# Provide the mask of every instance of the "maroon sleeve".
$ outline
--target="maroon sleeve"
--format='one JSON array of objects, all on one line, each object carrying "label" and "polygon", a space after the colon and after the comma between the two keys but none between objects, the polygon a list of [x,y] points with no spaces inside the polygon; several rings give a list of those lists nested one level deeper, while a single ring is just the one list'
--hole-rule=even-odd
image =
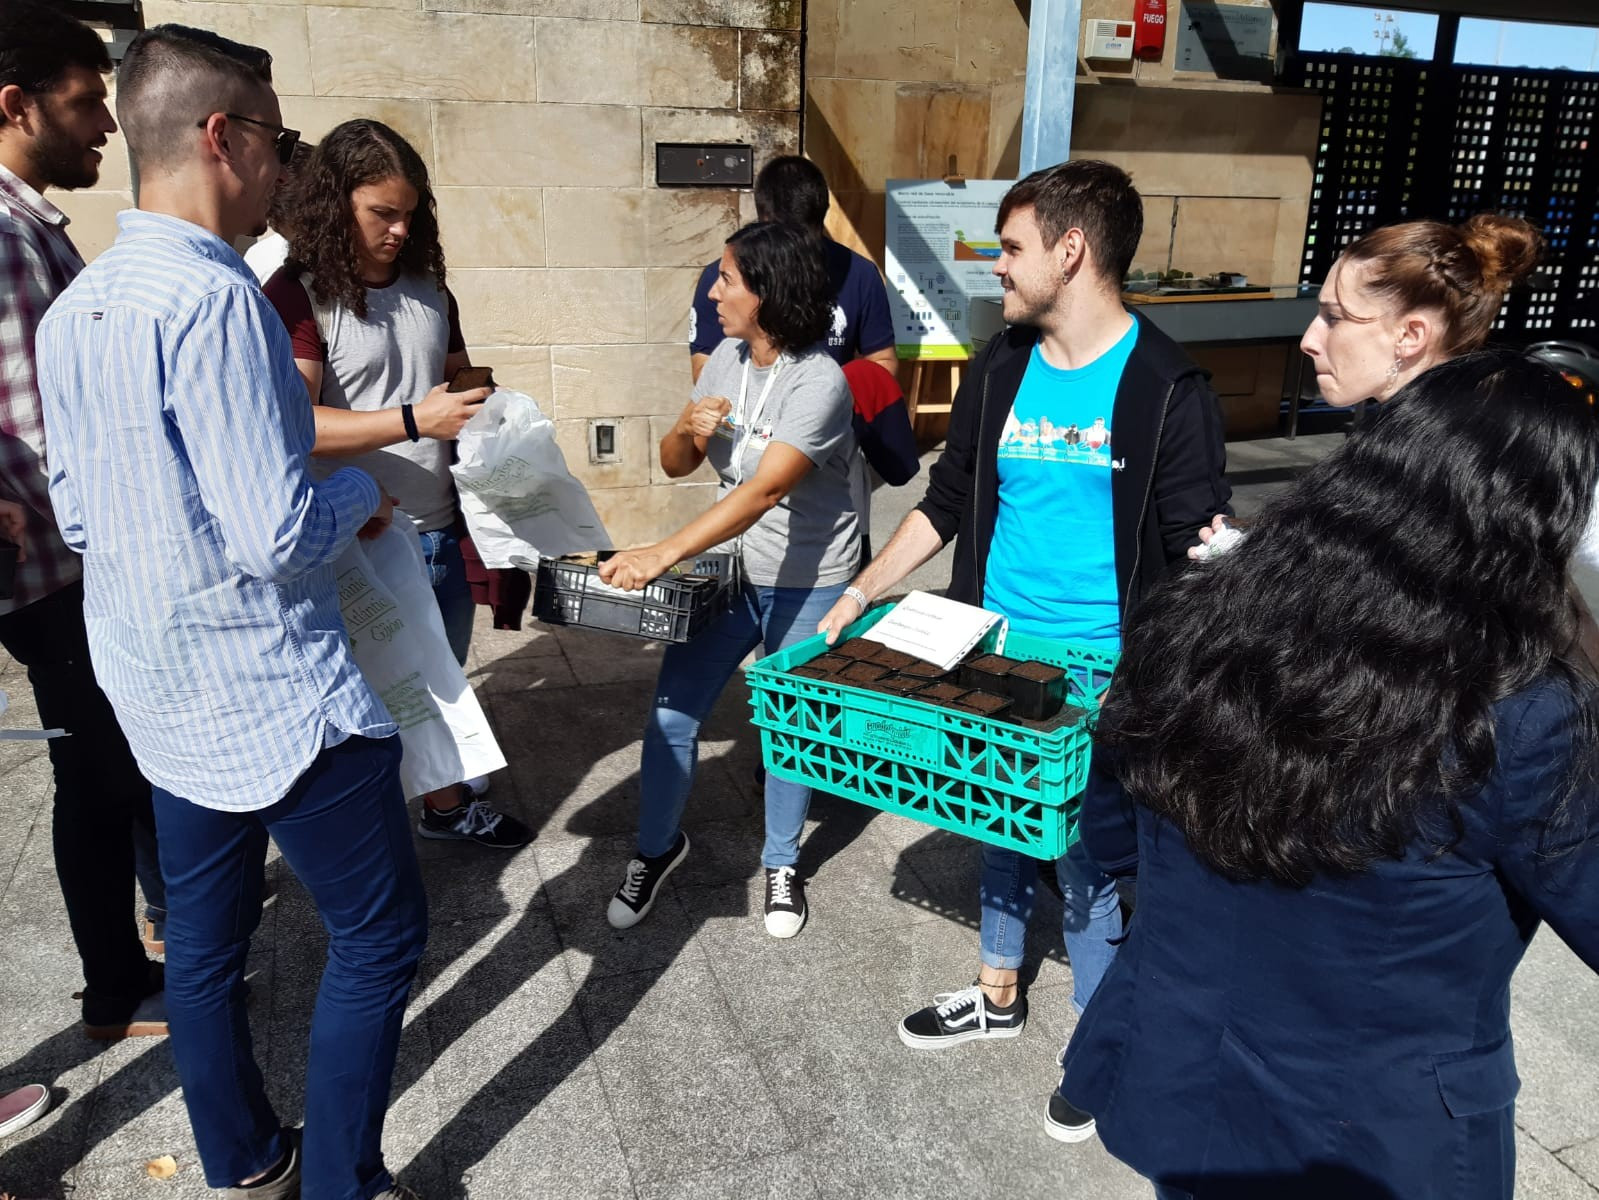
[{"label": "maroon sleeve", "polygon": [[326,363],[325,345],[318,327],[310,298],[298,277],[281,267],[271,276],[263,287],[264,294],[274,307],[288,330],[295,359]]},{"label": "maroon sleeve", "polygon": [[454,354],[464,352],[467,348],[461,327],[457,303],[453,294],[446,287],[445,292],[447,303],[449,328],[447,346],[447,354]]}]

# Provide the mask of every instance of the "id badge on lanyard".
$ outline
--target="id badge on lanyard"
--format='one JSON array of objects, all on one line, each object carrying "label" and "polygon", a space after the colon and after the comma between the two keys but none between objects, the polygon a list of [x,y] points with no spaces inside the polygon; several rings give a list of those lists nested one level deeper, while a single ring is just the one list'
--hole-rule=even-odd
[{"label": "id badge on lanyard", "polygon": [[[735,487],[744,483],[746,457],[752,442],[760,432],[759,422],[777,377],[786,360],[786,355],[779,354],[751,411],[746,412],[746,408],[750,360],[746,358],[743,368],[737,409],[735,410],[732,434],[733,446],[732,467]],[[770,429],[766,429],[765,438],[770,439]]]}]

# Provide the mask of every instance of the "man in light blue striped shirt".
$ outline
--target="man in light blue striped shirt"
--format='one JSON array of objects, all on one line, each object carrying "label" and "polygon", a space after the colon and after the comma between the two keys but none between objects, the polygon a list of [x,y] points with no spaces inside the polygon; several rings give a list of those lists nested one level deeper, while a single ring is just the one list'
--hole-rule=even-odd
[{"label": "man in light blue striped shirt", "polygon": [[[167,930],[167,1001],[175,1055],[207,1182],[237,1197],[359,1200],[406,1195],[382,1167],[381,1134],[403,1012],[426,935],[425,902],[398,780],[399,742],[393,722],[354,664],[338,608],[333,563],[363,528],[376,533],[389,519],[391,504],[365,472],[347,468],[316,484],[306,470],[315,431],[284,328],[229,239],[264,231],[266,205],[298,134],[283,128],[266,52],[181,26],[159,26],[134,39],[118,75],[118,111],[140,185],[139,210],[120,214],[118,240],[57,299],[38,330],[40,378],[50,450],[50,495],[65,541],[83,556],[86,616],[93,666],[153,791],[171,914]],[[269,832],[314,899],[333,940],[311,1032],[303,1141],[274,1116],[252,1056],[241,983],[250,936],[259,921],[262,871]]]}]

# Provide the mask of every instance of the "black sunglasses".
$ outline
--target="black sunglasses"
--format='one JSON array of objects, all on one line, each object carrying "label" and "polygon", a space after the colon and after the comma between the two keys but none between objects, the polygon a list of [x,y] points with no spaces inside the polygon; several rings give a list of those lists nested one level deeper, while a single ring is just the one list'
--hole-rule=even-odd
[{"label": "black sunglasses", "polygon": [[[254,125],[273,131],[273,144],[280,164],[286,166],[290,164],[301,137],[300,131],[254,118],[226,111],[223,115],[229,119]],[[197,127],[204,128],[209,117],[197,122]]]}]

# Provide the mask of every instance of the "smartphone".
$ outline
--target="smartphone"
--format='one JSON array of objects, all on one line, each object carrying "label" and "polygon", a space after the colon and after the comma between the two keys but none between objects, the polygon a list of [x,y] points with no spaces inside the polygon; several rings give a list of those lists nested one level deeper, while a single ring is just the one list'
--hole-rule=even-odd
[{"label": "smartphone", "polygon": [[457,370],[449,382],[448,392],[461,392],[479,388],[496,386],[493,379],[491,368],[484,366],[466,366]]}]

